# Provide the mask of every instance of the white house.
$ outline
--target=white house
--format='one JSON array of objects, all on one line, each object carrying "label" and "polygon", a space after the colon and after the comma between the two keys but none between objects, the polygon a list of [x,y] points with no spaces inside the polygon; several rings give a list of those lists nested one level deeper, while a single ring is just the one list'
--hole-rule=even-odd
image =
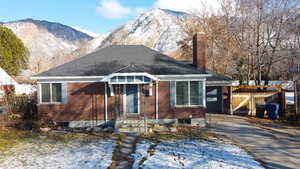
[{"label": "white house", "polygon": [[30,94],[37,90],[36,89],[34,86],[26,84],[20,84],[15,81],[11,76],[0,67],[0,97],[1,99],[4,95],[4,91],[1,88],[1,86],[6,85],[13,85],[15,88],[15,93],[18,94]]}]

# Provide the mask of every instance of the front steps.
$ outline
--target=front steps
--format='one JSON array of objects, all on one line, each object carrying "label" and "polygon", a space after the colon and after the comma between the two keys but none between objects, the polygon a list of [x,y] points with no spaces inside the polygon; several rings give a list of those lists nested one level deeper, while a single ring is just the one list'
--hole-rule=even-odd
[{"label": "front steps", "polygon": [[[137,133],[142,134],[140,133],[145,133],[147,129],[145,126],[145,122],[144,119],[127,119],[123,120],[119,120],[117,123],[116,121],[116,129],[121,133]],[[146,123],[147,125],[147,122]]]}]

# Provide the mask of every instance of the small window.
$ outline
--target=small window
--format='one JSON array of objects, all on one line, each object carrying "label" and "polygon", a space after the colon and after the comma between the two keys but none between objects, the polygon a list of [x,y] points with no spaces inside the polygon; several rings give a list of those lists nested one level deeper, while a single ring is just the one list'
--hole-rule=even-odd
[{"label": "small window", "polygon": [[117,82],[118,80],[117,76],[111,78],[111,82]]},{"label": "small window", "polygon": [[176,84],[176,106],[203,106],[204,104],[204,83],[201,81],[177,81]]},{"label": "small window", "polygon": [[178,123],[181,124],[191,124],[191,119],[189,118],[187,119],[178,119]]},{"label": "small window", "polygon": [[148,82],[147,83],[151,82],[151,79],[148,77],[144,76],[144,82]]},{"label": "small window", "polygon": [[118,76],[118,82],[125,82],[126,78],[125,76]]},{"label": "small window", "polygon": [[134,82],[134,76],[127,76],[127,82],[128,82],[131,83],[129,82]]},{"label": "small window", "polygon": [[143,76],[135,76],[135,82],[143,82]]},{"label": "small window", "polygon": [[41,102],[44,103],[61,103],[62,101],[62,85],[59,83],[52,83],[54,84],[47,83],[43,83],[45,84],[41,84]]}]

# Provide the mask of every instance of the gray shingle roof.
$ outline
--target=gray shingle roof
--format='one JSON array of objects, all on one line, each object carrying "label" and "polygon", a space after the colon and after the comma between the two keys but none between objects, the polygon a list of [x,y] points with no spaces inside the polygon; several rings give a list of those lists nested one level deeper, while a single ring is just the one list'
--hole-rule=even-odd
[{"label": "gray shingle roof", "polygon": [[192,65],[188,65],[167,56],[161,53],[144,46],[138,45],[113,45],[108,47],[98,50],[92,53],[59,66],[37,75],[35,76],[103,76],[108,75],[112,73],[119,72],[125,73],[126,72],[146,72],[155,75],[169,75],[194,74],[202,74],[205,72],[201,72]]}]

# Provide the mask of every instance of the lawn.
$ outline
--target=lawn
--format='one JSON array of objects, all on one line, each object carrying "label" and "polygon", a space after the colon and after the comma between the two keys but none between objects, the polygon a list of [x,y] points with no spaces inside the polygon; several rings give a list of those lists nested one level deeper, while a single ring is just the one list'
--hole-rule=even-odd
[{"label": "lawn", "polygon": [[136,150],[132,157],[134,162],[133,169],[137,169],[141,168],[146,169],[183,169],[181,168],[189,169],[193,168],[194,169],[233,169],[263,169],[264,167],[251,156],[246,151],[235,144],[228,138],[224,136],[211,133],[203,129],[193,128],[187,128],[178,128],[177,132],[173,133],[165,132],[160,132],[142,136],[136,144]]},{"label": "lawn", "polygon": [[263,167],[243,150],[237,146],[226,143],[222,143],[222,141],[214,140],[216,141],[210,141],[199,139],[182,139],[184,140],[170,141],[166,141],[154,142],[147,140],[140,141],[137,145],[135,154],[133,154],[134,162],[133,169],[143,168],[144,169],[176,169],[183,168],[190,169],[188,168],[215,169],[221,168],[230,169],[242,169],[246,168],[257,169],[262,169]]},{"label": "lawn", "polygon": [[115,146],[115,140],[110,139],[110,137],[105,135],[94,135],[70,133],[58,134],[43,134],[27,131],[12,130],[10,131],[0,131],[0,169],[52,169],[56,168],[73,169],[79,169],[88,168],[99,169],[106,168],[110,166],[113,153]]}]

